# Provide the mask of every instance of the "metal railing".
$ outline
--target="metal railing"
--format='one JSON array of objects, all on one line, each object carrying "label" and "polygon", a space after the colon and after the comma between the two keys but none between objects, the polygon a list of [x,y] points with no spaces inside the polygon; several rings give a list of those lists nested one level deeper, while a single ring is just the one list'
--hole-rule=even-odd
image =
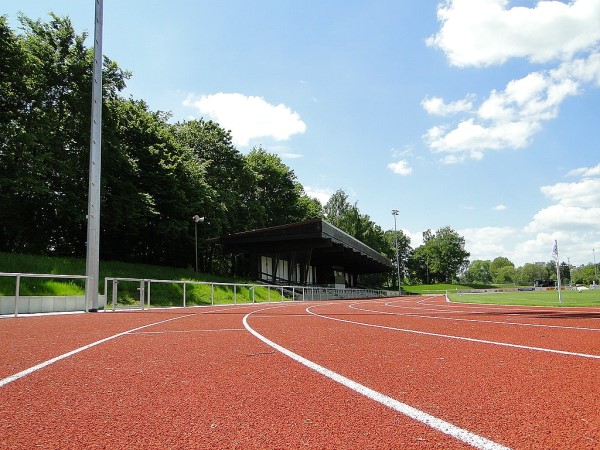
[{"label": "metal railing", "polygon": [[[207,299],[199,303],[215,305],[215,293],[217,289],[229,292],[230,303],[236,304],[241,303],[275,302],[286,301],[305,301],[384,297],[389,295],[386,291],[370,289],[342,289],[334,288],[290,285],[286,286],[276,285],[237,283],[205,282],[186,280],[170,280],[139,278],[115,277],[105,277],[104,293],[106,300],[106,311],[109,304],[109,287],[111,309],[115,311],[119,304],[118,299],[119,294],[118,289],[119,283],[126,282],[132,282],[140,285],[136,289],[139,293],[139,301],[126,306],[134,306],[143,310],[150,308],[152,303],[151,293],[153,284],[170,284],[181,286],[181,300],[176,306],[188,307],[188,288],[195,286],[206,286],[210,291],[210,303]],[[258,288],[263,295],[266,289],[266,296],[262,295],[257,299],[256,292]],[[241,293],[246,289],[246,295]]]},{"label": "metal railing", "polygon": [[[227,296],[232,304],[245,303],[297,301],[307,301],[385,297],[390,295],[384,290],[367,289],[335,288],[312,286],[279,285],[237,283],[205,282],[186,280],[170,280],[118,277],[106,277],[104,281],[105,311],[109,308],[109,284],[111,288],[111,309],[116,310],[118,303],[118,285],[122,282],[132,282],[138,284],[139,302],[135,305],[144,310],[151,307],[151,293],[152,285],[163,284],[181,285],[181,300],[176,306],[188,307],[188,288],[198,285],[206,286],[210,293],[210,304],[223,303],[223,298]],[[0,277],[15,277],[14,317],[18,317],[21,294],[21,282],[23,278],[67,279],[76,280],[88,280],[88,275],[73,275],[0,272]],[[199,302],[197,298],[193,303],[208,304],[208,294],[204,293],[205,299]],[[83,311],[88,311],[87,299],[85,299]],[[219,291],[220,299],[215,295]],[[256,295],[258,290],[261,295]]]},{"label": "metal railing", "polygon": [[[14,317],[18,317],[19,311],[19,302],[20,294],[21,278],[37,278],[60,279],[82,279],[86,280],[88,277],[84,275],[67,275],[45,274],[23,273],[12,273],[0,272],[0,277],[15,277],[15,284]],[[85,309],[87,310],[87,306]]]}]

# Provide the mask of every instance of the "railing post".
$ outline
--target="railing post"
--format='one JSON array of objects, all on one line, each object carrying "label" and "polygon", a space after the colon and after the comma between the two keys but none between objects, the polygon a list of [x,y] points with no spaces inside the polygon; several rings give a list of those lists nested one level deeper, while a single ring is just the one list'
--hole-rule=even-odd
[{"label": "railing post", "polygon": [[151,301],[151,282],[149,279],[147,282],[147,308],[150,309]]},{"label": "railing post", "polygon": [[252,291],[252,302],[254,305],[255,301],[255,287],[253,286],[251,287]]},{"label": "railing post", "polygon": [[237,304],[237,286],[238,285],[234,284],[234,304]]},{"label": "railing post", "polygon": [[103,311],[105,312],[107,311],[108,303],[108,292],[107,294],[108,286],[108,280],[105,276],[104,281],[104,299],[105,297],[104,303],[104,307]]},{"label": "railing post", "polygon": [[185,309],[186,305],[186,283],[184,280],[183,285],[183,306]]},{"label": "railing post", "polygon": [[118,281],[117,279],[113,279],[112,290],[112,311],[114,312],[116,307],[117,299]]},{"label": "railing post", "polygon": [[140,280],[140,287],[139,289],[140,293],[139,295],[140,299],[140,303],[142,311],[145,310],[144,297],[145,297],[144,292],[144,288],[145,282],[142,278],[142,280]]},{"label": "railing post", "polygon": [[18,317],[18,313],[19,307],[18,302],[19,304],[20,284],[20,280],[21,276],[19,273],[16,277],[15,299],[15,307],[14,318]]},{"label": "railing post", "polygon": [[214,306],[214,283],[211,283],[211,305]]}]

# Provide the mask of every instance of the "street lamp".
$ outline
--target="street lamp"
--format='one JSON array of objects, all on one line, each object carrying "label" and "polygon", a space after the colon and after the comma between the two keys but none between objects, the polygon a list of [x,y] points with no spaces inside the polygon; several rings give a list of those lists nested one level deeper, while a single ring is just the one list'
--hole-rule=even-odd
[{"label": "street lamp", "polygon": [[399,210],[395,209],[391,211],[394,218],[394,226],[395,236],[396,258],[397,266],[398,288],[398,292],[400,296],[401,294],[400,271],[399,259],[398,238],[396,227],[396,217],[399,213]]},{"label": "street lamp", "polygon": [[195,271],[198,272],[198,243],[197,230],[197,226],[199,222],[204,222],[205,218],[201,217],[196,214],[197,215],[194,215],[192,219],[194,220],[195,224]]}]

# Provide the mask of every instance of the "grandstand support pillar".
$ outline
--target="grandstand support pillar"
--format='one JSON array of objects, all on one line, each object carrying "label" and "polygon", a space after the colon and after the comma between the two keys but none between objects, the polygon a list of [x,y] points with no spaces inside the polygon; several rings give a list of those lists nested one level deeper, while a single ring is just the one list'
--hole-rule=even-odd
[{"label": "grandstand support pillar", "polygon": [[92,312],[98,312],[99,251],[100,217],[100,192],[101,170],[101,138],[102,116],[102,66],[103,62],[102,49],[103,0],[95,0],[94,52],[92,96],[91,126],[89,170],[88,216],[86,270],[86,301],[85,310]]}]

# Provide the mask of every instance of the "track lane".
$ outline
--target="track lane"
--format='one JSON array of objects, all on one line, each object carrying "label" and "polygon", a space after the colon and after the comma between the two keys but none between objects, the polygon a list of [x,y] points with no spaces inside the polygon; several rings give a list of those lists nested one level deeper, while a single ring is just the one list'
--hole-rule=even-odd
[{"label": "track lane", "polygon": [[394,327],[401,321],[402,329],[418,332],[442,334],[459,338],[486,340],[518,346],[526,346],[563,352],[579,353],[600,359],[600,327],[590,327],[545,324],[543,319],[516,322],[499,321],[485,313],[473,311],[469,314],[429,310],[425,311],[418,307],[412,309],[405,306],[401,309],[391,303],[374,301],[370,303],[363,302],[351,304],[344,317],[348,320],[354,320],[354,316],[358,317],[358,321],[371,322],[376,325]]},{"label": "track lane", "polygon": [[[502,348],[474,342],[458,342],[433,336],[419,336],[322,319],[287,315],[277,317],[273,314],[252,318],[251,325],[270,339],[320,364],[388,395],[491,439],[517,447],[537,448],[562,447],[592,448],[599,443],[600,422],[598,416],[600,397],[597,382],[600,377],[600,363],[567,356],[543,354],[522,349]],[[345,302],[316,306],[340,317],[358,317],[357,312],[349,311]],[[380,314],[361,314],[370,323],[391,319]],[[408,318],[395,316],[402,324]],[[302,334],[289,331],[294,329],[306,331]]]},{"label": "track lane", "polygon": [[320,376],[273,350],[240,328],[242,317],[253,308],[232,309],[225,311],[198,314],[127,334],[60,361],[0,389],[0,447],[5,448],[198,448],[421,448],[467,448],[464,444],[402,416]]}]

